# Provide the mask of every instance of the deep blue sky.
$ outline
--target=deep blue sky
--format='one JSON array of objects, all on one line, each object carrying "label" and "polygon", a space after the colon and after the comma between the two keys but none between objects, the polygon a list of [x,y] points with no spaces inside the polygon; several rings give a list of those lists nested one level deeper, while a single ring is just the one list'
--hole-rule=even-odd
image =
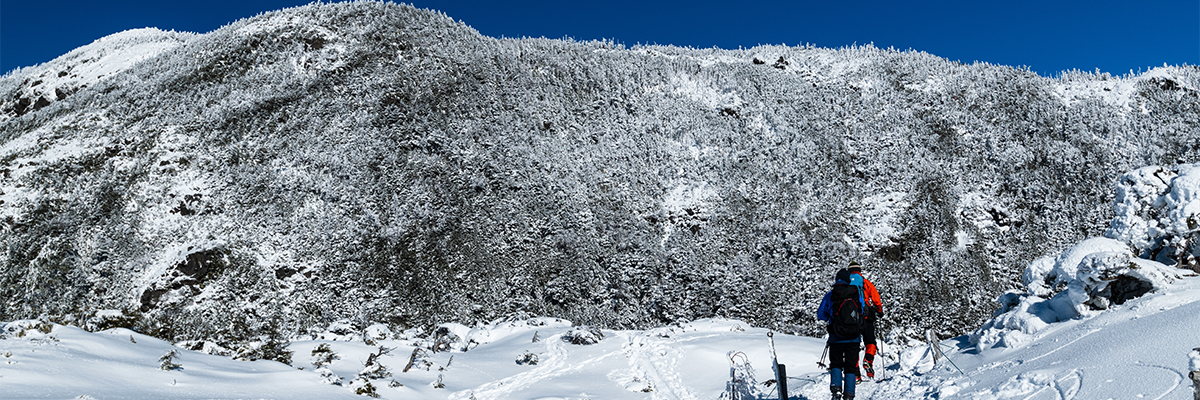
[{"label": "deep blue sky", "polygon": [[[734,1],[574,0],[489,1],[411,0],[416,7],[438,9],[489,36],[609,39],[628,45],[651,43],[699,47],[739,48],[765,44],[807,44],[836,48],[856,43],[916,50],[963,62],[981,61],[1025,67],[1052,77],[1062,70],[1075,69],[1123,74],[1156,66],[1200,63],[1200,0],[1063,0],[969,0],[916,2],[828,0],[818,1]],[[309,0],[209,0],[205,1],[139,0],[85,1],[3,0],[0,4],[0,73],[47,61],[108,34],[134,28],[151,27],[204,33],[260,12],[306,4]]]}]

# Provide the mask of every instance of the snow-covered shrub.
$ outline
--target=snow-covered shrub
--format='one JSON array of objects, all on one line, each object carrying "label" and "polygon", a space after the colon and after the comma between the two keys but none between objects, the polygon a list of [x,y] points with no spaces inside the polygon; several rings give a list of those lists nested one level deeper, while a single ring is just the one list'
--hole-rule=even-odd
[{"label": "snow-covered shrub", "polygon": [[579,345],[589,345],[598,343],[605,337],[603,333],[599,328],[590,326],[577,326],[563,334],[562,340],[569,343]]},{"label": "snow-covered shrub", "polygon": [[525,352],[518,356],[515,361],[519,365],[537,365],[539,361],[538,355],[529,351],[525,351]]},{"label": "snow-covered shrub", "polygon": [[1124,174],[1117,183],[1114,210],[1116,215],[1104,235],[1132,245],[1139,257],[1153,260],[1200,272],[1200,238],[1197,234],[1200,230],[1200,164],[1181,164],[1170,168],[1158,166],[1145,167]]},{"label": "snow-covered shrub", "polygon": [[356,328],[354,323],[347,319],[342,319],[331,322],[322,332],[318,327],[317,331],[313,337],[318,340],[343,341],[353,341],[358,339],[360,329]]},{"label": "snow-covered shrub", "polygon": [[357,378],[374,379],[381,379],[393,376],[390,369],[383,365],[380,358],[390,353],[393,349],[380,346],[376,352],[369,354],[367,360],[364,361],[364,367],[356,376]]},{"label": "snow-covered shrub", "polygon": [[731,351],[727,354],[730,360],[730,379],[726,384],[726,390],[722,392],[719,399],[722,400],[757,399],[767,397],[759,387],[753,367],[744,353]]},{"label": "snow-covered shrub", "polygon": [[439,352],[456,350],[461,351],[466,351],[468,343],[464,341],[464,337],[470,332],[470,328],[460,324],[448,323],[439,325],[433,332],[433,337],[427,341],[427,345],[430,350],[434,352]]},{"label": "snow-covered shrub", "polygon": [[353,380],[345,386],[349,388],[356,394],[375,398],[379,397],[375,387],[368,379],[360,377]]},{"label": "snow-covered shrub", "polygon": [[289,341],[278,335],[271,335],[269,336],[261,337],[256,340],[239,343],[230,349],[232,358],[245,361],[252,361],[262,359],[271,360],[291,365],[293,352],[288,349]]},{"label": "snow-covered shrub", "polygon": [[343,384],[343,378],[339,376],[331,370],[326,367],[322,367],[313,371],[319,374],[322,378],[322,383],[331,385],[335,385],[339,386]]},{"label": "snow-covered shrub", "polygon": [[221,356],[231,356],[235,353],[233,351],[212,341],[204,340],[194,340],[192,341],[182,341],[174,344],[175,346],[189,350],[200,352],[205,354]]},{"label": "snow-covered shrub", "polygon": [[414,349],[409,358],[409,360],[402,372],[408,372],[409,370],[414,368],[421,369],[428,371],[432,368],[433,364],[428,350],[419,347]]},{"label": "snow-covered shrub", "polygon": [[374,345],[375,342],[392,339],[394,335],[387,325],[381,324],[373,324],[364,329],[363,336],[364,340],[369,345]]},{"label": "snow-covered shrub", "polygon": [[50,333],[53,328],[53,324],[42,320],[19,320],[4,324],[0,332],[0,338],[15,338],[38,337],[42,337]]},{"label": "snow-covered shrub", "polygon": [[173,349],[160,357],[159,362],[160,363],[159,367],[161,370],[168,371],[174,370],[181,369],[181,365],[175,362],[178,356],[177,350]]},{"label": "snow-covered shrub", "polygon": [[311,351],[311,363],[315,366],[319,368],[327,366],[336,360],[340,359],[340,356],[333,351],[327,343],[320,344]]},{"label": "snow-covered shrub", "polygon": [[85,318],[81,328],[93,332],[115,328],[131,328],[135,326],[140,316],[133,312],[122,310],[97,310],[89,317]]}]

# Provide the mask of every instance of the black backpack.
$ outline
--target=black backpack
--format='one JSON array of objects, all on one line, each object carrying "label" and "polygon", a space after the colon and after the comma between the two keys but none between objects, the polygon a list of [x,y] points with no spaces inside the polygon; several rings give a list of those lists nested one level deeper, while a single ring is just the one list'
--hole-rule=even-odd
[{"label": "black backpack", "polygon": [[834,284],[831,294],[832,315],[827,329],[829,333],[842,337],[849,338],[861,335],[863,331],[864,319],[859,291],[856,286],[842,283]]}]

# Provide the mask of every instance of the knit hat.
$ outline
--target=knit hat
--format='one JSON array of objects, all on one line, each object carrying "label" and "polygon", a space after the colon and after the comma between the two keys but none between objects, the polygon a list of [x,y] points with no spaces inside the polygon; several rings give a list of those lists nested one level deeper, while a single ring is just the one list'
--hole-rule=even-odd
[{"label": "knit hat", "polygon": [[847,269],[851,272],[861,272],[862,269],[860,264],[856,261],[851,261]]}]

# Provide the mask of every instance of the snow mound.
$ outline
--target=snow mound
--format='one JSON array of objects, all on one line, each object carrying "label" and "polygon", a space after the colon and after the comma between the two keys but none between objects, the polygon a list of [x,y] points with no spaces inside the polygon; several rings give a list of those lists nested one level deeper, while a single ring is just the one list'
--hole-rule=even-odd
[{"label": "snow mound", "polygon": [[1124,243],[1105,238],[1092,238],[1073,246],[1054,258],[1042,258],[1031,263],[1024,275],[1026,291],[1008,291],[996,300],[1001,306],[994,317],[969,336],[971,343],[981,348],[1000,347],[1015,347],[1030,341],[1034,335],[1053,323],[1086,316],[1162,288],[1183,277],[1185,272],[1158,262],[1135,257]]}]

